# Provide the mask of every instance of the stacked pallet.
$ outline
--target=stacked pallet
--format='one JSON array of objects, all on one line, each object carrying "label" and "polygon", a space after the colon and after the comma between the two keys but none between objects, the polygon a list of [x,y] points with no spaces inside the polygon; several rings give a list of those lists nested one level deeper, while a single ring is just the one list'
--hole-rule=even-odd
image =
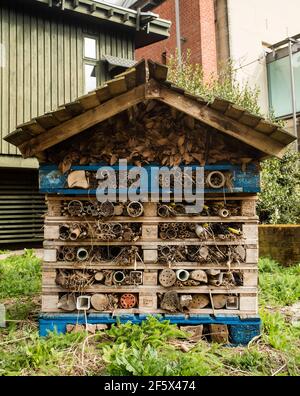
[{"label": "stacked pallet", "polygon": [[207,196],[203,212],[198,215],[188,216],[183,213],[181,205],[131,202],[124,204],[100,203],[86,196],[71,197],[47,195],[48,213],[45,220],[45,260],[43,270],[43,284],[42,313],[57,313],[83,311],[87,313],[140,314],[160,314],[173,313],[238,315],[244,317],[254,317],[257,313],[257,269],[258,253],[257,218],[255,212],[256,195],[227,196],[226,201],[216,193]]}]

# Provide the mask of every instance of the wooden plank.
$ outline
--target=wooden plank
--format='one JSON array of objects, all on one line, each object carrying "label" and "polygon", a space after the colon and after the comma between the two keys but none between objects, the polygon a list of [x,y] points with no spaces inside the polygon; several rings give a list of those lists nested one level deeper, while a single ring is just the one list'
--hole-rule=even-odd
[{"label": "wooden plank", "polygon": [[58,121],[63,122],[64,122],[72,118],[72,116],[68,110],[67,110],[64,106],[59,108],[53,112],[52,113],[53,115]]},{"label": "wooden plank", "polygon": [[244,110],[238,106],[234,105],[229,105],[226,111],[225,110],[225,115],[231,118],[238,120],[240,119],[244,112]]},{"label": "wooden plank", "polygon": [[9,143],[13,144],[16,146],[18,146],[27,141],[30,140],[33,135],[30,133],[21,129],[18,129],[5,136],[4,140]]},{"label": "wooden plank", "polygon": [[64,66],[64,27],[63,20],[59,19],[58,23],[57,24],[57,63],[58,61],[57,68],[57,72],[56,76],[54,76],[53,82],[57,80],[57,94],[58,106],[62,105],[66,102],[65,97],[65,92],[64,71],[65,67]]},{"label": "wooden plank", "polygon": [[143,100],[145,96],[145,86],[139,86],[133,90],[110,100],[109,101],[74,118],[65,122],[59,126],[52,129],[32,139],[19,147],[24,157],[29,157],[48,148],[77,134],[100,122],[113,116],[129,108]]},{"label": "wooden plank", "polygon": [[280,128],[279,128],[274,132],[272,133],[271,138],[275,139],[281,142],[286,145],[290,144],[296,140],[296,138],[295,136]]},{"label": "wooden plank", "polygon": [[44,239],[50,239],[50,240],[54,239],[59,239],[59,226],[52,226],[46,225],[44,228]]},{"label": "wooden plank", "polygon": [[245,239],[255,241],[257,244],[258,242],[258,225],[254,224],[244,224],[242,227],[243,232],[243,236]]},{"label": "wooden plank", "polygon": [[[234,287],[230,288],[222,287],[210,287],[204,286],[186,287],[180,288],[172,287],[167,289],[161,286],[121,286],[116,289],[115,285],[114,287],[93,284],[95,285],[87,287],[85,291],[87,293],[137,293],[141,292],[154,293],[164,293],[167,291],[174,291],[179,294],[210,294],[208,293],[217,294],[223,294],[227,295],[234,294],[239,294],[248,296],[248,294],[255,295],[257,291],[257,287]],[[55,284],[56,273],[47,274],[44,270],[43,275],[43,292],[47,293],[60,292],[68,292],[68,290],[60,287]]]},{"label": "wooden plank", "polygon": [[41,125],[44,130],[47,130],[52,128],[60,124],[60,122],[50,113],[45,114],[45,115],[38,117],[35,119],[38,124]]},{"label": "wooden plank", "polygon": [[211,324],[209,326],[209,334],[212,341],[212,342],[222,344],[229,344],[229,334],[228,327],[227,325]]},{"label": "wooden plank", "polygon": [[[17,116],[16,121],[16,126],[24,122],[24,77],[25,71],[24,73],[25,55],[26,53],[24,49],[24,21],[23,14],[18,12],[17,15],[17,38],[16,42],[17,56],[17,74],[16,81],[17,93],[16,116]],[[20,87],[22,88],[20,93]],[[12,127],[15,128],[15,125]]]},{"label": "wooden plank", "polygon": [[168,74],[168,67],[165,65],[155,62],[151,61],[153,60],[148,60],[149,76],[150,80],[152,78],[158,81],[166,81]]},{"label": "wooden plank", "polygon": [[59,298],[58,294],[54,295],[44,295],[43,293],[42,298],[42,312],[63,312],[57,308]]},{"label": "wooden plank", "polygon": [[110,93],[112,97],[114,97],[122,94],[126,92],[127,92],[127,86],[125,77],[124,76],[122,77],[116,78],[106,83],[108,87]]},{"label": "wooden plank", "polygon": [[51,55],[52,57],[51,48],[51,39],[52,39],[51,35],[50,20],[49,20],[44,19],[44,40],[45,50],[44,54],[45,58],[44,72],[45,78],[44,76],[45,95],[44,99],[45,105],[45,111],[49,111],[52,110],[51,99],[52,82],[51,77]]},{"label": "wooden plank", "polygon": [[70,28],[70,24],[66,23],[64,23],[63,32],[63,63],[64,67],[62,68],[64,73],[64,102],[68,102],[71,101],[71,86],[70,75],[74,73],[73,68],[70,63],[73,63],[73,59],[70,59],[70,47],[71,41]]},{"label": "wooden plank", "polygon": [[[213,240],[209,241],[199,241],[199,239],[191,239],[189,240],[159,240],[145,241],[141,240],[134,242],[125,242],[123,241],[109,242],[109,246],[141,246],[147,250],[156,249],[157,245],[164,246],[217,246],[243,246],[248,247],[257,246],[257,244],[251,243],[250,245],[246,244],[244,240],[228,241],[217,241]],[[106,246],[107,242],[98,241],[94,239],[87,239],[83,241],[79,241],[71,242],[73,241],[63,242],[61,241],[45,242],[45,246],[49,247],[64,246],[87,246],[91,245],[98,246]],[[250,261],[255,263],[255,260]]]},{"label": "wooden plank", "polygon": [[158,308],[157,303],[157,294],[149,293],[140,293],[139,296],[139,308],[142,309],[148,309],[155,310]]},{"label": "wooden plank", "polygon": [[[45,30],[44,21],[42,18],[38,18],[37,27],[37,74],[32,76],[32,78],[37,80],[38,85],[37,96],[37,114],[38,116],[44,113],[50,109],[45,109],[45,63],[49,63],[45,55]],[[47,126],[46,128],[41,124],[47,130]]]},{"label": "wooden plank", "polygon": [[84,113],[84,110],[80,103],[80,101],[76,100],[78,101],[73,101],[75,102],[65,104],[65,107],[70,114],[74,117],[76,117],[81,114]]},{"label": "wooden plank", "polygon": [[[63,269],[73,269],[76,265],[76,269],[81,269],[85,270],[87,267],[86,263],[74,262],[67,262],[61,261],[50,264],[47,262],[44,263],[43,268],[48,269],[58,268]],[[172,269],[176,270],[179,269],[193,270],[197,269],[206,270],[212,269],[211,264],[201,264],[194,262],[184,262],[180,263],[172,263]],[[153,270],[157,271],[169,268],[169,264],[149,263],[145,264],[138,262],[136,265],[126,266],[126,269],[131,270]],[[89,269],[94,270],[101,270],[105,269],[114,270],[120,270],[120,265],[113,262],[89,262]],[[250,264],[231,264],[231,270],[239,270],[243,271],[248,270],[253,270],[257,271],[257,263]],[[213,268],[217,270],[228,270],[228,266],[224,263],[225,264],[214,265]]]},{"label": "wooden plank", "polygon": [[156,239],[158,238],[158,226],[157,224],[153,225],[149,225],[143,224],[142,229],[142,238],[144,241]]},{"label": "wooden plank", "polygon": [[240,295],[240,311],[249,311],[253,312],[258,313],[258,300],[257,296],[254,296],[251,294]]},{"label": "wooden plank", "polygon": [[110,91],[107,85],[103,85],[105,86],[101,87],[95,91],[97,95],[100,102],[101,103],[105,102],[110,99],[112,98]]},{"label": "wooden plank", "polygon": [[171,90],[161,86],[158,100],[181,111],[218,130],[243,142],[259,150],[264,153],[282,158],[285,150],[285,146],[257,131],[244,125],[239,122],[228,117],[209,107],[200,105],[200,104],[186,97],[179,95]]},{"label": "wooden plank", "polygon": [[[220,315],[230,315],[239,316],[245,318],[253,317],[257,318],[257,312],[254,310],[250,310],[246,311],[225,309],[217,310],[213,310],[210,308],[206,308],[199,310],[193,309],[189,311],[190,314],[207,315],[212,315],[216,313],[216,312]],[[58,300],[58,293],[43,293],[42,298],[42,313],[63,313],[65,312],[57,308]],[[164,314],[169,313],[163,310],[145,307],[141,307],[129,310],[117,309],[114,310],[114,315],[135,314],[150,314],[154,315],[159,314]],[[92,313],[100,313],[92,309],[87,312]],[[111,314],[111,311],[105,311],[101,313]],[[142,298],[146,294],[141,294]],[[150,300],[148,304],[151,304]]]},{"label": "wooden plank", "polygon": [[146,63],[146,62],[143,58],[142,60],[138,62],[135,66],[136,74],[136,84],[137,86],[145,84],[147,80]]},{"label": "wooden plank", "polygon": [[57,250],[55,249],[44,249],[44,261],[47,262],[56,262],[57,256]]},{"label": "wooden plank", "polygon": [[39,82],[37,77],[38,75],[38,42],[37,44],[38,38],[38,18],[33,14],[31,14],[30,19],[30,41],[31,45],[30,62],[31,73],[30,84],[30,90],[27,94],[31,93],[30,98],[30,107],[31,111],[30,118],[34,118],[39,115],[38,112],[38,88]]},{"label": "wooden plank", "polygon": [[[191,224],[200,223],[246,223],[258,224],[258,217],[231,217],[226,219],[218,217],[176,217],[172,218],[152,217],[147,218],[142,216],[138,218],[126,217],[122,217],[116,216],[111,218],[106,222],[111,223],[117,222],[120,223],[126,223],[130,222],[146,224],[173,223],[193,223]],[[56,205],[57,210],[57,214],[50,214],[46,215],[45,220],[47,224],[65,222],[75,222],[79,220],[79,217],[64,216],[60,216],[61,210],[60,204]],[[96,220],[92,217],[85,217],[85,221],[88,223],[92,223]]]},{"label": "wooden plank", "polygon": [[255,126],[255,130],[256,130],[262,133],[267,135],[271,135],[274,131],[278,129],[278,127],[270,122],[270,121],[265,120],[261,120],[257,126]]},{"label": "wooden plank", "polygon": [[32,135],[38,135],[45,132],[46,131],[36,120],[32,120],[30,121],[25,123],[18,126],[18,129],[20,129]]},{"label": "wooden plank", "polygon": [[157,249],[143,249],[143,259],[145,264],[152,263],[153,263],[157,262],[158,258],[158,253]]},{"label": "wooden plank", "polygon": [[137,86],[136,81],[136,69],[134,68],[132,68],[116,76],[116,78],[123,77],[125,77],[127,88],[127,90],[130,90]]},{"label": "wooden plank", "polygon": [[80,104],[85,111],[93,108],[98,106],[100,103],[98,96],[96,92],[92,92],[92,93],[86,95],[79,98],[78,97],[78,102],[79,100]]},{"label": "wooden plank", "polygon": [[252,217],[256,216],[256,200],[250,200],[246,199],[242,201],[241,206],[241,214],[243,217],[247,217],[248,216]]},{"label": "wooden plank", "polygon": [[[226,201],[258,201],[258,199],[257,194],[250,193],[242,193],[240,194],[236,193],[226,195]],[[211,195],[205,197],[205,201],[223,201],[224,197],[223,193],[216,193],[212,194],[209,194]],[[72,200],[75,198],[68,196],[64,196],[64,197],[56,195],[57,194],[51,195],[49,193],[48,198],[50,200]],[[77,197],[76,199],[89,200],[91,200],[95,202],[97,201],[95,196],[93,197],[88,194],[81,194],[83,195]],[[151,205],[157,205],[156,203],[152,203],[150,202]],[[91,169],[87,166],[86,170],[87,170]],[[149,203],[143,203],[145,204],[143,205],[147,204]]]},{"label": "wooden plank", "polygon": [[229,106],[233,105],[233,103],[223,99],[219,98],[215,98],[212,104],[210,104],[210,107],[214,109],[223,113],[229,108]]},{"label": "wooden plank", "polygon": [[258,248],[254,248],[252,249],[247,249],[246,254],[246,263],[254,263],[258,262],[259,257],[259,253]]},{"label": "wooden plank", "polygon": [[158,284],[158,271],[156,270],[145,270],[143,276],[143,286],[157,286]]},{"label": "wooden plank", "polygon": [[254,270],[254,269],[252,270],[244,270],[243,273],[243,285],[247,287],[257,287],[258,285],[258,270]]},{"label": "wooden plank", "polygon": [[239,120],[239,122],[252,128],[254,128],[259,124],[262,119],[262,117],[257,116],[248,112],[249,111],[245,111],[244,113]]},{"label": "wooden plank", "polygon": [[144,217],[156,217],[157,215],[157,203],[147,202],[145,202],[143,206],[144,206]]},{"label": "wooden plank", "polygon": [[[73,100],[81,94],[81,91],[78,90],[78,86],[77,77],[78,73],[83,74],[81,71],[81,65],[77,60],[77,38],[76,33],[77,25],[76,27],[75,24],[71,25],[70,26],[70,56],[71,62],[70,64],[72,72],[69,72],[70,84],[70,98],[71,102]],[[77,65],[76,66],[76,71],[74,72],[73,64]],[[82,62],[82,58],[80,61]]]},{"label": "wooden plank", "polygon": [[58,89],[59,79],[58,64],[59,66],[58,57],[58,53],[59,49],[58,42],[58,25],[56,21],[52,19],[50,22],[50,30],[51,38],[50,43],[51,57],[49,60],[50,66],[51,80],[50,78],[51,84],[50,96],[51,98],[51,110],[56,108],[60,105],[58,98]]}]

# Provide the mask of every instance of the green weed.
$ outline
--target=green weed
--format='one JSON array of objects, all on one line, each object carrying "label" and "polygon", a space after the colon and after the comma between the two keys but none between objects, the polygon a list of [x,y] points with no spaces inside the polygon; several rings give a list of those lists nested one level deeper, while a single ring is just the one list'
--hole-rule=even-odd
[{"label": "green weed", "polygon": [[41,288],[41,261],[35,256],[33,250],[25,250],[23,256],[12,256],[0,261],[0,300],[5,298],[21,296],[28,296],[34,294],[39,293]]},{"label": "green weed", "polygon": [[300,265],[293,267],[283,267],[281,266],[273,260],[266,258],[262,258],[259,263],[260,274],[259,279],[260,301],[261,305],[284,306],[291,305],[300,300]]},{"label": "green weed", "polygon": [[[287,303],[292,303],[299,299],[299,267],[284,268],[270,259],[260,259],[261,316],[263,323],[262,337],[247,348],[230,348],[202,341],[193,346],[189,352],[183,352],[179,346],[188,341],[187,334],[176,327],[153,317],[149,317],[141,326],[129,323],[116,325],[99,335],[86,339],[86,333],[60,335],[51,334],[46,338],[39,338],[37,330],[36,316],[39,310],[39,298],[33,295],[40,292],[40,262],[30,251],[26,251],[23,256],[9,258],[0,262],[0,295],[5,301],[9,322],[8,328],[0,330],[0,375],[48,375],[52,376],[65,375],[93,375],[180,376],[268,376],[272,375],[293,376],[300,376],[300,328],[289,323],[284,315],[280,313]],[[271,311],[266,306],[273,306]]]}]

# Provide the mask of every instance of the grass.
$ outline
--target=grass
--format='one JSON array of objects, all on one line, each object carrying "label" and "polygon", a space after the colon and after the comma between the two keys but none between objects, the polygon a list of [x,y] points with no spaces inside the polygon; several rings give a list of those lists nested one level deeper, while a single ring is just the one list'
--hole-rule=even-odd
[{"label": "grass", "polygon": [[260,304],[264,306],[268,305],[275,306],[285,306],[293,304],[300,300],[300,263],[298,266],[283,268],[273,260],[266,258],[262,258],[260,261],[260,276],[259,280],[260,284]]},{"label": "grass", "polygon": [[41,289],[41,268],[40,261],[34,254],[32,250],[25,250],[23,256],[15,256],[13,255],[0,262],[0,299],[22,296],[30,296],[39,293]]},{"label": "grass", "polygon": [[8,327],[0,330],[0,375],[12,376],[21,375],[137,375],[208,376],[212,375],[225,376],[261,376],[300,376],[300,326],[293,325],[289,319],[286,306],[299,301],[299,267],[283,268],[274,261],[267,259],[260,259],[260,312],[263,322],[262,336],[245,348],[236,347],[230,348],[201,341],[195,344],[189,342],[186,334],[174,326],[151,318],[140,326],[130,324],[114,326],[109,330],[96,335],[88,336],[84,333],[62,335],[52,334],[43,339],[38,337],[37,314],[40,308],[40,300],[39,296],[41,280],[40,262],[31,251],[26,250],[23,256],[13,257],[0,261],[0,302],[5,303],[8,315]]}]

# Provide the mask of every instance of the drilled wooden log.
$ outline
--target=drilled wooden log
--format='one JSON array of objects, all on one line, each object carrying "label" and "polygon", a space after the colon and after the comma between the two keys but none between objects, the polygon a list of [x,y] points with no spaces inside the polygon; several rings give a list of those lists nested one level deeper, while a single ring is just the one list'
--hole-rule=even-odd
[{"label": "drilled wooden log", "polygon": [[197,294],[195,295],[194,295],[191,303],[189,307],[189,308],[194,309],[202,309],[208,306],[210,302],[209,296],[206,294]]},{"label": "drilled wooden log", "polygon": [[214,308],[217,309],[221,309],[225,307],[226,305],[227,299],[227,295],[221,294],[216,294],[212,297]]},{"label": "drilled wooden log", "polygon": [[211,324],[209,327],[210,336],[212,341],[213,342],[221,344],[228,344],[229,342],[229,336],[228,327],[227,325],[223,325]]},{"label": "drilled wooden log", "polygon": [[94,294],[91,299],[91,304],[93,308],[97,311],[104,311],[108,308],[109,304],[109,300],[106,294]]},{"label": "drilled wooden log", "polygon": [[70,294],[65,294],[67,295],[63,295],[59,300],[57,307],[62,310],[69,312],[71,312],[75,311],[76,307],[76,301],[75,296]]}]

